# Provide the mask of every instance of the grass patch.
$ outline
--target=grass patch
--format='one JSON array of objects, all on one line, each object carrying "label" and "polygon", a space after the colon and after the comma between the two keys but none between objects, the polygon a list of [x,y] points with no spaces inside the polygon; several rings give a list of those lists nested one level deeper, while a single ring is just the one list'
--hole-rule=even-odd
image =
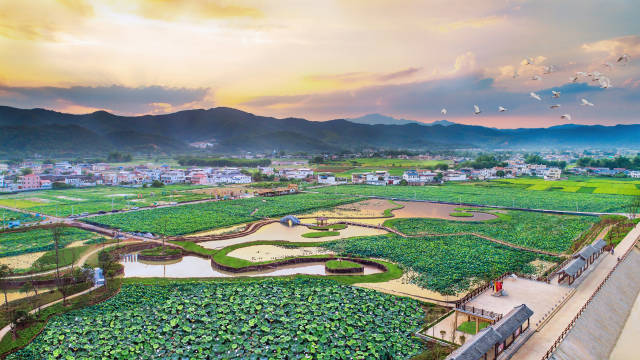
[{"label": "grass patch", "polygon": [[331,269],[346,269],[361,268],[362,266],[363,265],[357,263],[346,260],[330,260],[325,263],[326,268]]},{"label": "grass patch", "polygon": [[310,226],[307,228],[314,230],[328,231],[329,230],[342,230],[348,227],[347,226],[346,224],[330,224],[332,225],[324,226]]},{"label": "grass patch", "polygon": [[452,212],[448,215],[454,217],[471,217],[475,216],[471,213],[467,212]]},{"label": "grass patch", "polygon": [[301,236],[307,238],[320,238],[324,237],[337,236],[341,234],[337,231],[314,231],[316,232],[311,232],[302,234]]},{"label": "grass patch", "polygon": [[139,255],[148,256],[158,256],[177,255],[182,253],[182,250],[178,248],[175,248],[159,246],[159,247],[152,248],[143,250],[139,252]]},{"label": "grass patch", "polygon": [[[42,272],[55,269],[56,265],[56,254],[55,250],[50,250],[37,259],[29,268],[15,270],[15,272],[21,274]],[[75,247],[59,249],[58,251],[59,255],[59,267],[63,267],[68,266],[75,262],[84,254],[93,247],[90,245],[84,245]]]},{"label": "grass patch", "polygon": [[[476,322],[474,321],[466,321],[459,325],[457,329],[458,330],[465,333],[473,335],[477,334],[476,333]],[[478,328],[479,326],[479,330],[481,330],[489,326],[490,324],[486,322],[480,322]]]},{"label": "grass patch", "polygon": [[575,192],[580,193],[592,193],[597,189],[594,187],[581,187]]}]

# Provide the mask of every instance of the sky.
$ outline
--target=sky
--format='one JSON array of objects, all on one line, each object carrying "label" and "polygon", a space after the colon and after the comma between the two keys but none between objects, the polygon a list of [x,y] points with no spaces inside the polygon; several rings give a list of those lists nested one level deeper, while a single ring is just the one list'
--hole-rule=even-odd
[{"label": "sky", "polygon": [[[304,118],[317,121],[356,117],[372,113],[427,122],[444,119],[454,122],[503,128],[543,127],[566,123],[614,125],[640,122],[640,2],[636,0],[431,0],[427,1],[337,0],[32,0],[26,1],[0,0],[0,104],[24,108],[40,107],[68,113],[88,113],[102,109],[120,115],[162,114],[189,109],[227,106],[266,116]],[[593,76],[579,76],[576,82],[571,81],[577,71],[599,73],[610,79],[611,87],[603,90]],[[595,106],[579,105],[583,97]],[[552,98],[551,91],[560,91],[560,98]],[[630,61],[616,62],[625,53]],[[541,96],[541,101],[530,96],[531,91]],[[483,111],[475,116],[473,104]],[[509,109],[498,113],[498,105]],[[560,116],[569,113],[571,122]],[[562,105],[557,109],[548,108],[552,104]]]}]

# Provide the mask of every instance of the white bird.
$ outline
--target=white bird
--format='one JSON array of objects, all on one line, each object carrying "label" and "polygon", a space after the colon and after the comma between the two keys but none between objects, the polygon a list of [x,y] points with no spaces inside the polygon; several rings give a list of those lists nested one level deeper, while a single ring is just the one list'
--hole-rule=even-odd
[{"label": "white bird", "polygon": [[602,77],[599,79],[600,87],[604,89],[611,87],[611,83],[609,78],[607,77]]},{"label": "white bird", "polygon": [[504,112],[508,110],[508,109],[502,106],[499,106],[498,108],[499,112]]},{"label": "white bird", "polygon": [[474,114],[477,115],[481,113],[481,111],[479,107],[477,106],[479,105],[474,105]]},{"label": "white bird", "polygon": [[531,78],[531,80],[535,80],[536,81],[541,80],[541,77],[537,75],[533,75]]},{"label": "white bird", "polygon": [[617,60],[618,64],[619,63],[625,64],[629,62],[630,58],[628,54],[622,54]]},{"label": "white bird", "polygon": [[561,93],[557,91],[553,91],[552,89],[551,93],[552,91],[552,97],[555,98],[559,98]]},{"label": "white bird", "polygon": [[593,76],[592,81],[599,81],[600,78],[602,74],[600,72],[596,71],[593,71],[595,72],[589,74],[589,76]]},{"label": "white bird", "polygon": [[569,114],[563,114],[565,115],[561,115],[560,119],[561,117],[561,119],[571,121],[571,115]]},{"label": "white bird", "polygon": [[532,58],[525,58],[522,62],[523,65],[532,65],[534,63],[534,59]]},{"label": "white bird", "polygon": [[561,105],[559,104],[554,104],[550,106],[550,109],[556,109],[561,107]]},{"label": "white bird", "polygon": [[603,62],[603,66],[608,68],[610,70],[614,69],[613,68],[613,64],[609,62],[605,62],[604,64]]},{"label": "white bird", "polygon": [[581,105],[584,106],[591,106],[591,107],[595,105],[587,100],[588,99],[582,98],[581,101]]},{"label": "white bird", "polygon": [[518,70],[514,70],[512,77],[514,78],[514,79],[519,77],[519,75],[517,71]]},{"label": "white bird", "polygon": [[554,65],[544,66],[544,74],[550,74],[554,72],[555,72],[555,67]]},{"label": "white bird", "polygon": [[575,73],[577,77],[578,76],[587,77],[588,75],[587,73],[582,71],[579,71]]},{"label": "white bird", "polygon": [[444,115],[448,114],[447,113],[447,109],[446,108],[442,108],[441,110],[441,114]]},{"label": "white bird", "polygon": [[530,96],[535,99],[539,101],[541,101],[541,97],[534,92],[530,92]]}]

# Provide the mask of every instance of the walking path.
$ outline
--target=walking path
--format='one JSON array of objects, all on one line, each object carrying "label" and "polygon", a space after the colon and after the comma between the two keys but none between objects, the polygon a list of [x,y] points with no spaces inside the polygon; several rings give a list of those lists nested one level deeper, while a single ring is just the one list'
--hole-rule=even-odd
[{"label": "walking path", "polygon": [[616,248],[614,255],[606,254],[595,269],[591,270],[577,287],[576,291],[573,295],[552,318],[527,341],[512,358],[516,360],[541,360],[550,348],[576,316],[588,300],[598,288],[618,262],[617,257],[621,255],[634,246],[640,237],[640,224],[633,229],[629,233]]},{"label": "walking path", "polygon": [[[95,286],[93,287],[88,289],[70,296],[66,297],[67,300],[80,296],[97,289],[101,287],[102,286]],[[0,330],[0,340],[2,340],[6,334],[7,335],[11,330],[11,323]],[[47,308],[63,301],[63,299],[62,298],[47,304],[43,305],[39,308],[40,310],[43,309]],[[28,313],[32,314],[37,313],[38,309],[33,309]]]}]

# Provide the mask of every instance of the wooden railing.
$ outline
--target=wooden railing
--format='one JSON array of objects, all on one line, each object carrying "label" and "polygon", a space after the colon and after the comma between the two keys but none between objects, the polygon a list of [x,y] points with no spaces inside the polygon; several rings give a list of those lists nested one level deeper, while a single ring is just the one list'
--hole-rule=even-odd
[{"label": "wooden railing", "polygon": [[497,313],[473,306],[463,305],[455,309],[479,317],[496,321],[500,320],[503,316],[503,314]]}]

